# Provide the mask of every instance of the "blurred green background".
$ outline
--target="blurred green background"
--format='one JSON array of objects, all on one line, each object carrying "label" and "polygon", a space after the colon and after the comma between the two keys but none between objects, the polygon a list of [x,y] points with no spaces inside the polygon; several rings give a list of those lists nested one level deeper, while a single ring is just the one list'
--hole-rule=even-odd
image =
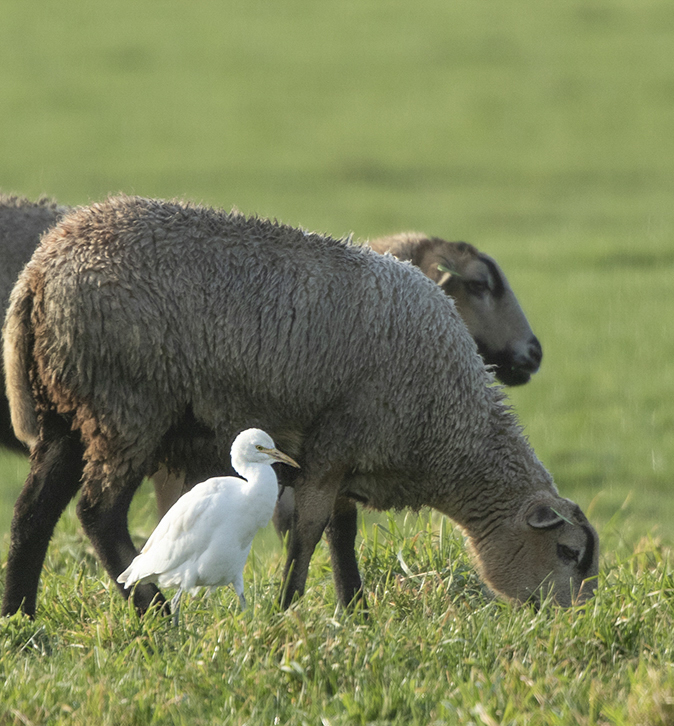
[{"label": "blurred green background", "polygon": [[[33,197],[47,194],[66,204],[84,204],[118,191],[156,197],[177,197],[271,217],[314,230],[361,239],[409,229],[470,241],[499,260],[545,348],[542,369],[527,386],[511,391],[511,398],[539,456],[550,467],[562,493],[578,501],[598,526],[605,551],[633,545],[646,534],[674,543],[674,204],[674,4],[666,0],[547,0],[509,3],[381,0],[247,2],[155,0],[75,3],[70,0],[5,0],[0,16],[0,189]],[[0,453],[0,549],[6,554],[11,509],[28,467],[22,458]],[[136,505],[145,530],[155,521],[144,491]]]}]

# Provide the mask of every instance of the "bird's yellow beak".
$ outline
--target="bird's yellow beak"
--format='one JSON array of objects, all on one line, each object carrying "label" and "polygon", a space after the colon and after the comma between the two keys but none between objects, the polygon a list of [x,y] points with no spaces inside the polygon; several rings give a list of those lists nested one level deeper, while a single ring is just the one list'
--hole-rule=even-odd
[{"label": "bird's yellow beak", "polygon": [[258,446],[257,448],[264,453],[266,453],[277,461],[290,465],[296,468],[300,468],[299,464],[293,459],[289,456],[285,454],[277,449],[273,448],[269,448]]}]

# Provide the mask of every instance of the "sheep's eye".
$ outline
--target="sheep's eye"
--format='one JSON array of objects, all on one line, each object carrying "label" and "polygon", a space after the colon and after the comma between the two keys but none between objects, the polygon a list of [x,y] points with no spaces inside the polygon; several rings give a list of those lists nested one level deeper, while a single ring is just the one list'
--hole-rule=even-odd
[{"label": "sheep's eye", "polygon": [[557,554],[560,559],[566,564],[577,563],[580,558],[580,551],[574,548],[558,543],[557,546]]},{"label": "sheep's eye", "polygon": [[481,296],[485,294],[489,289],[489,285],[487,281],[481,280],[465,280],[465,286],[468,293],[477,296]]}]

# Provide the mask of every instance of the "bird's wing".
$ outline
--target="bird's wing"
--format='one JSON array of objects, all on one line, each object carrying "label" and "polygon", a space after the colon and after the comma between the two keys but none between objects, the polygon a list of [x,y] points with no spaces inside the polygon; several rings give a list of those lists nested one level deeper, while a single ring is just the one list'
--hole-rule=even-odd
[{"label": "bird's wing", "polygon": [[118,581],[124,583],[129,587],[136,582],[146,582],[161,579],[168,585],[167,578],[169,572],[174,581],[181,571],[191,571],[189,563],[197,558],[203,548],[207,547],[213,526],[213,488],[199,485],[179,499],[161,520],[143,547],[140,554],[134,559],[129,567],[119,576]]},{"label": "bird's wing", "polygon": [[120,577],[126,577],[127,587],[138,581],[157,581],[164,586],[180,586],[186,590],[193,586],[214,584],[222,578],[232,577],[237,570],[243,568],[253,537],[260,525],[258,508],[241,489],[242,480],[226,477],[202,483],[181,497],[160,522],[131,566]]},{"label": "bird's wing", "polygon": [[157,547],[157,542],[166,543],[167,540],[178,540],[183,533],[192,530],[197,526],[212,502],[212,491],[196,487],[181,496],[160,521],[141,550],[141,554]]}]

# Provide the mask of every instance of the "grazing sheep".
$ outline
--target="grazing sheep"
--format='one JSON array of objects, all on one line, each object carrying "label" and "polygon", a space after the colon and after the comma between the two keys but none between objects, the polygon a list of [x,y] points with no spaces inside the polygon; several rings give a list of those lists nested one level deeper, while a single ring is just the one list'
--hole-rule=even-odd
[{"label": "grazing sheep", "polygon": [[[313,549],[326,531],[339,601],[346,605],[362,592],[354,548],[357,501],[376,509],[433,506],[463,527],[485,581],[498,593],[521,602],[551,592],[561,605],[584,600],[595,588],[598,537],[577,505],[559,496],[552,479],[527,442],[449,298],[416,268],[372,251],[268,221],[177,203],[120,197],[72,212],[47,234],[14,288],[4,330],[4,361],[14,430],[32,449],[30,474],[14,509],[2,613],[34,613],[40,571],[53,529],[68,501],[81,489],[77,510],[82,526],[114,581],[137,554],[127,528],[127,508],[143,477],[162,464],[185,473],[187,486],[227,470],[232,433],[253,426],[262,428],[303,467],[283,482],[294,486],[295,512],[284,578],[284,605],[303,592]],[[134,602],[141,612],[163,596],[148,582],[134,588]]]},{"label": "grazing sheep", "polygon": [[[525,383],[538,367],[542,353],[540,347],[503,273],[493,260],[465,243],[449,242],[412,233],[374,239],[369,245],[379,253],[389,252],[400,259],[407,260],[418,266],[448,294],[454,297],[457,306],[486,363],[493,365],[496,376],[507,385]],[[45,197],[35,202],[22,197],[0,194],[0,312],[4,318],[11,290],[23,266],[27,263],[38,244],[40,236],[70,210]],[[179,473],[170,474],[164,466],[152,475],[160,518],[165,514],[181,493],[184,479]],[[4,394],[4,376],[0,366],[0,444],[15,451],[25,451],[24,445],[15,438],[11,425],[8,402]],[[279,501],[274,517],[275,526],[280,533],[289,531],[294,504],[292,490],[286,490]],[[453,273],[440,272],[439,266]]]},{"label": "grazing sheep", "polygon": [[275,448],[273,440],[263,431],[253,428],[241,432],[234,441],[231,451],[232,466],[242,477],[215,477],[196,485],[176,502],[162,519],[138,555],[117,579],[127,589],[137,583],[156,582],[163,586],[180,588],[171,602],[177,624],[180,597],[184,589],[195,595],[203,586],[210,591],[216,587],[233,584],[243,610],[246,606],[243,584],[243,570],[255,534],[270,521],[278,495],[277,477],[271,465],[279,461],[298,468],[295,461]]}]

